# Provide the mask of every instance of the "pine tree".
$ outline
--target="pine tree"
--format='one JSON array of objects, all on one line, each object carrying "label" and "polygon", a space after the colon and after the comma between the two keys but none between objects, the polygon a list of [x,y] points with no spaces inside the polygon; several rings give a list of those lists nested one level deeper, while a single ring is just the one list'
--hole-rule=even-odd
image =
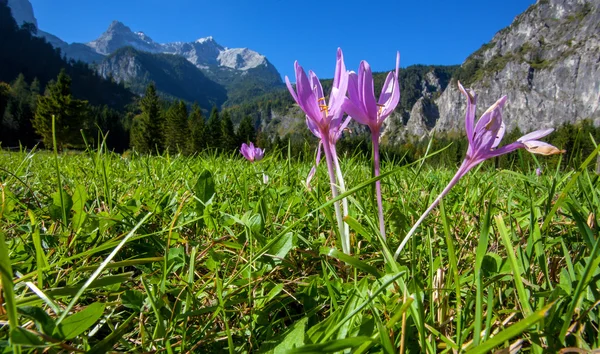
[{"label": "pine tree", "polygon": [[240,123],[237,133],[238,141],[238,145],[245,143],[254,142],[256,138],[256,133],[254,127],[253,120],[251,116],[246,116]]},{"label": "pine tree", "polygon": [[256,143],[255,145],[260,147],[264,149],[272,151],[273,149],[273,144],[271,141],[270,137],[265,132],[261,131],[259,131],[256,135]]},{"label": "pine tree", "polygon": [[131,144],[138,152],[151,154],[155,152],[161,152],[163,149],[163,131],[164,125],[160,99],[158,97],[154,83],[150,83],[147,88],[144,96],[139,102],[141,113],[133,119],[130,135],[131,137]]},{"label": "pine tree", "polygon": [[222,147],[225,151],[234,151],[237,147],[237,138],[234,129],[233,123],[230,115],[228,111],[224,111],[222,115],[221,122],[221,129],[222,135],[221,139]]},{"label": "pine tree", "polygon": [[6,83],[2,82],[0,82],[0,141],[2,138],[2,134],[4,130],[2,126],[3,124],[3,120],[4,114],[8,105],[10,97],[11,89],[10,85]]},{"label": "pine tree", "polygon": [[35,133],[32,125],[32,121],[35,115],[37,99],[39,95],[39,81],[35,80],[30,87],[26,82],[24,77],[21,73],[12,84],[10,96],[4,117],[7,122],[14,130],[12,134],[12,142],[15,144],[20,143],[26,146],[33,146],[35,143]]},{"label": "pine tree", "polygon": [[181,100],[174,102],[166,113],[166,117],[165,146],[170,152],[175,153],[185,149],[186,138],[188,135],[188,112],[185,103]]},{"label": "pine tree", "polygon": [[221,140],[222,136],[221,131],[222,133],[221,122],[218,110],[216,106],[213,106],[211,113],[207,122],[207,146],[210,148],[218,148],[222,147]]},{"label": "pine tree", "polygon": [[86,117],[88,105],[87,101],[74,99],[71,93],[71,79],[62,69],[57,78],[57,82],[50,82],[47,87],[45,95],[39,96],[33,124],[35,131],[41,136],[45,146],[48,148],[53,148],[52,123],[53,115],[55,120],[56,134],[56,139],[58,148],[62,148],[65,144],[76,144],[81,143],[79,131],[83,127]]},{"label": "pine tree", "polygon": [[190,138],[188,140],[188,146],[187,153],[192,154],[201,151],[206,148],[207,142],[207,130],[206,123],[203,116],[200,107],[197,103],[194,103],[189,118],[188,122],[190,134]]}]

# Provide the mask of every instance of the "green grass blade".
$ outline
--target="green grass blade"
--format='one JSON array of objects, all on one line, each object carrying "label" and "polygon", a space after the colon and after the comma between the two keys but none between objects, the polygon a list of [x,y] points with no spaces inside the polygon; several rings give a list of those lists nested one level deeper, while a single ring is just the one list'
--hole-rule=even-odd
[{"label": "green grass blade", "polygon": [[554,303],[548,305],[540,310],[533,313],[522,320],[512,325],[478,346],[466,352],[468,354],[481,354],[489,352],[492,349],[521,334],[525,331],[544,318],[554,304]]}]

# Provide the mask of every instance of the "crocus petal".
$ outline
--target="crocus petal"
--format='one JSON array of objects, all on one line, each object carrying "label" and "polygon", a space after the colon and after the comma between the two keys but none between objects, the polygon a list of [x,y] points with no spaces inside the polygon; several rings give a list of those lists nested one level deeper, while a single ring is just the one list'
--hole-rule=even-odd
[{"label": "crocus petal", "polygon": [[342,75],[346,70],[345,69],[345,65],[343,61],[343,53],[340,47],[337,50],[336,67],[333,80],[333,87],[339,87],[343,80]]},{"label": "crocus petal", "polygon": [[351,71],[348,74],[348,96],[351,100],[356,102],[359,101],[358,80],[358,76],[355,72]]},{"label": "crocus petal", "polygon": [[400,54],[398,50],[397,53],[396,60],[395,75],[397,79],[398,77],[399,72],[400,58]]},{"label": "crocus petal", "polygon": [[517,141],[522,142],[524,142],[530,140],[535,140],[539,139],[548,135],[554,131],[555,130],[551,128],[549,129],[544,129],[535,131],[527,134],[518,139]]},{"label": "crocus petal", "polygon": [[343,55],[342,51],[339,47],[337,53],[336,66],[333,84],[329,102],[329,109],[336,115],[341,108],[347,91],[348,85],[348,73],[343,59]]},{"label": "crocus petal", "polygon": [[505,133],[506,128],[504,123],[502,120],[501,125],[496,135],[494,143],[492,144],[492,148],[496,148],[498,146],[502,139]]},{"label": "crocus petal", "polygon": [[311,119],[319,121],[321,119],[321,115],[319,107],[310,83],[308,78],[305,73],[302,67],[296,62],[296,83],[298,99],[299,104],[302,109]]},{"label": "crocus petal", "polygon": [[466,133],[470,144],[472,144],[474,129],[475,118],[476,110],[476,96],[473,91],[469,90],[468,92],[458,80],[458,85],[459,89],[467,99],[467,107],[466,112],[465,123]]},{"label": "crocus petal", "polygon": [[359,123],[365,125],[369,125],[369,118],[366,113],[360,107],[356,105],[354,101],[348,98],[346,98],[344,102],[343,109],[346,113]]},{"label": "crocus petal", "polygon": [[544,155],[549,155],[560,154],[565,152],[565,150],[561,150],[550,144],[541,141],[533,140],[523,141],[526,150],[532,153]]},{"label": "crocus petal", "polygon": [[254,159],[255,161],[259,161],[263,159],[265,150],[257,147],[255,148],[254,149]]},{"label": "crocus petal", "polygon": [[507,96],[503,96],[491,106],[484,113],[478,121],[475,126],[473,135],[474,139],[472,140],[476,141],[479,136],[490,130],[494,127],[496,131],[500,128],[501,116],[500,117],[500,122],[498,122],[498,116],[494,113],[496,112],[500,113],[507,99]]},{"label": "crocus petal", "polygon": [[513,142],[513,143],[503,146],[489,153],[488,158],[491,158],[503,155],[524,147],[524,144],[523,144],[519,142]]},{"label": "crocus petal", "polygon": [[361,92],[362,100],[365,110],[370,118],[373,119],[377,117],[378,109],[374,94],[374,86],[372,74],[370,66],[366,61],[362,61],[359,68],[359,92]]},{"label": "crocus petal", "polygon": [[248,152],[248,148],[247,144],[243,143],[240,149],[240,153],[248,160],[250,160],[250,156]]},{"label": "crocus petal", "polygon": [[309,72],[309,76],[311,87],[319,104],[325,104],[325,100],[321,101],[321,99],[325,97],[323,93],[322,85],[321,84],[316,74],[311,70]]},{"label": "crocus petal", "polygon": [[306,123],[309,129],[317,138],[321,139],[321,135],[319,129],[319,128],[314,121],[307,116],[306,117]]},{"label": "crocus petal", "polygon": [[380,96],[379,100],[379,104],[383,106],[381,113],[379,114],[378,125],[381,125],[384,119],[388,117],[393,111],[396,107],[399,101],[400,97],[400,93],[398,81],[392,72],[390,72],[387,77]]},{"label": "crocus petal", "polygon": [[287,75],[285,77],[285,82],[287,87],[295,102],[299,104],[298,98],[296,93]]}]

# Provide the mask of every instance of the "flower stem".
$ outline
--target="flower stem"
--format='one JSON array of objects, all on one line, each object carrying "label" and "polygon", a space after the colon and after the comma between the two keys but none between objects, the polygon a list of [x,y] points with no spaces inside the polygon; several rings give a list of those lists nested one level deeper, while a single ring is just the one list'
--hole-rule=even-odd
[{"label": "flower stem", "polygon": [[[332,159],[335,166],[338,184],[341,192],[342,193],[346,192],[345,184],[342,172],[339,163],[339,158],[338,160],[336,149],[334,144],[331,144]],[[348,248],[347,254],[350,254],[349,224],[344,223],[344,232],[342,236]],[[349,213],[348,201],[347,198],[343,198],[342,201],[343,217],[345,218]]]},{"label": "flower stem", "polygon": [[[332,150],[330,147],[331,144],[325,139],[323,139],[323,148],[325,155],[330,181],[330,185],[332,192],[333,199],[338,197],[339,193],[338,186],[336,182],[336,174],[334,165],[333,161]],[[349,244],[347,244],[347,239],[344,233],[344,225],[342,213],[340,206],[340,202],[336,201],[334,204],[335,211],[341,240],[343,253],[350,254]]]},{"label": "flower stem", "polygon": [[405,237],[402,241],[395,253],[393,258],[396,260],[410,238],[414,233],[418,227],[422,222],[428,215],[439,203],[442,199],[451,189],[471,168],[475,166],[474,164],[470,164],[467,160],[465,160],[449,183],[417,221],[409,231]]},{"label": "flower stem", "polygon": [[[375,185],[376,193],[376,197],[378,209],[379,227],[383,240],[386,240],[385,226],[384,219],[383,210],[381,189],[381,185],[380,180],[377,180]],[[372,131],[371,135],[372,139],[373,156],[374,168],[374,176],[376,177],[380,175],[380,166],[379,143],[379,131]]]}]

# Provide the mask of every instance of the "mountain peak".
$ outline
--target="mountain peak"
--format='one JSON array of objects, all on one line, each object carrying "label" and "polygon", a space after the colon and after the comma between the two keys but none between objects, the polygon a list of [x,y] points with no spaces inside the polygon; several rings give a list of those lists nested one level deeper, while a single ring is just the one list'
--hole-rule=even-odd
[{"label": "mountain peak", "polygon": [[38,26],[37,21],[34,15],[32,4],[27,0],[8,0],[8,6],[10,7],[12,14],[16,21],[19,26],[23,25],[25,23],[30,23],[34,24],[37,29]]},{"label": "mountain peak", "polygon": [[195,42],[196,43],[202,44],[207,43],[215,43],[216,45],[216,42],[212,36],[207,36],[209,37],[205,37],[197,39]]},{"label": "mountain peak", "polygon": [[106,32],[132,32],[130,28],[121,22],[117,20],[113,20],[110,24]]},{"label": "mountain peak", "polygon": [[107,30],[97,39],[86,44],[88,46],[94,49],[97,53],[105,55],[109,54],[120,48],[129,46],[140,50],[155,53],[161,51],[160,46],[142,32],[138,32],[134,33],[131,29],[120,21],[114,20],[110,24]]}]

